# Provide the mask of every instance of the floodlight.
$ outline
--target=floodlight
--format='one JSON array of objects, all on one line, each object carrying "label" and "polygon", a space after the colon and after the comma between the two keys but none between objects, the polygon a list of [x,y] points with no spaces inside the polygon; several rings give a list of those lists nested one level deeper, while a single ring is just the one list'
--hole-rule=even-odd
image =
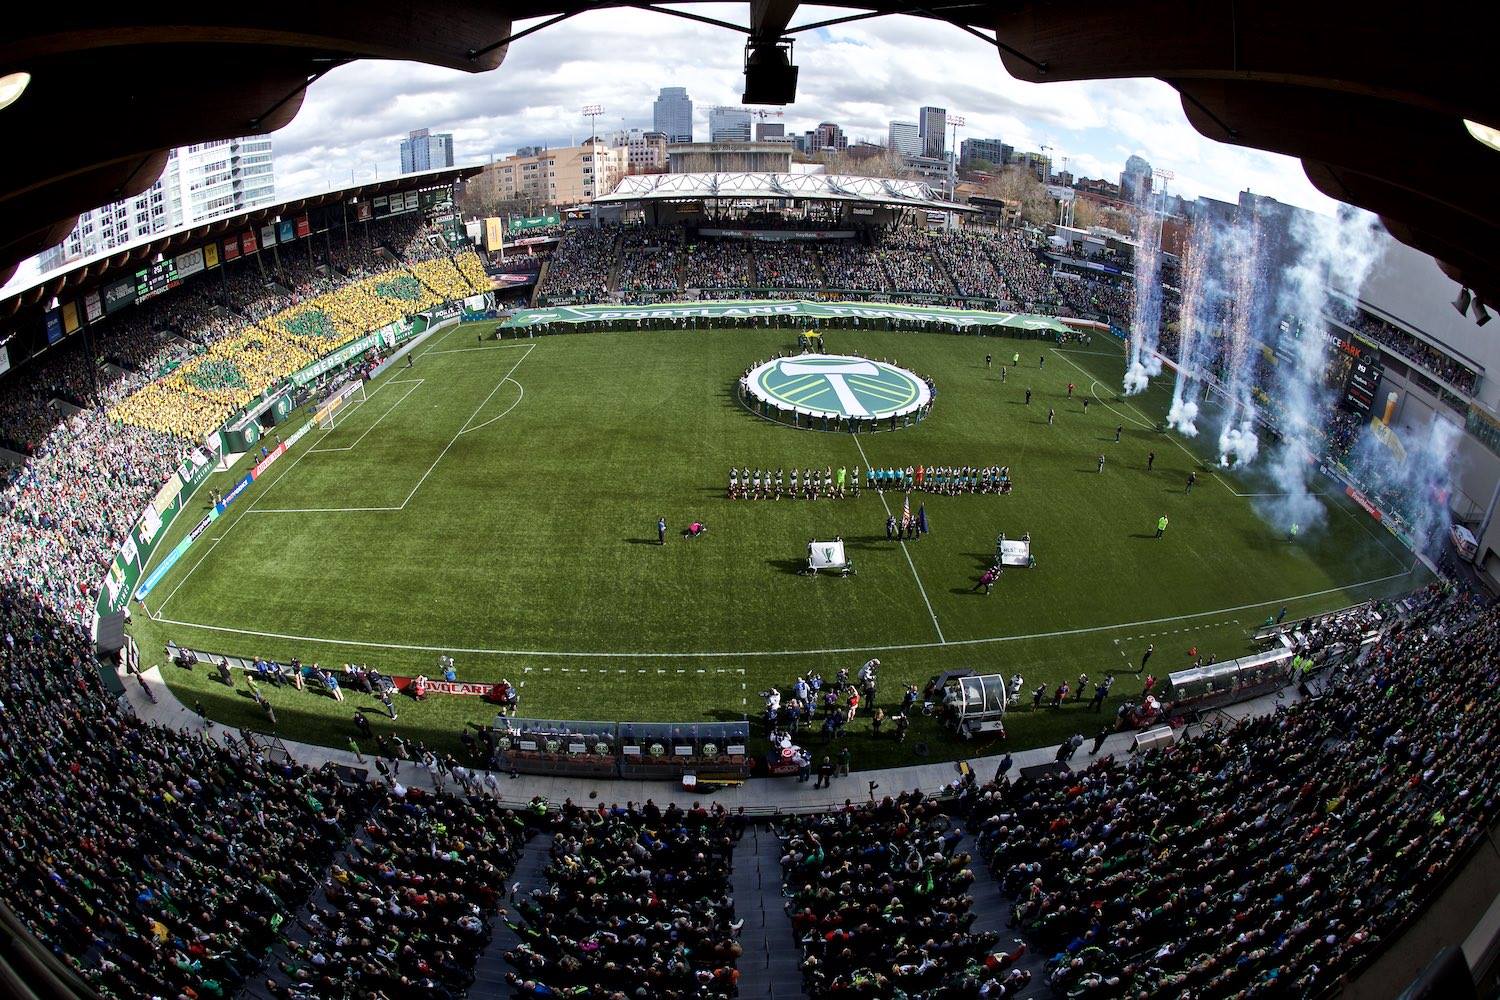
[{"label": "floodlight", "polygon": [[745,89],[741,104],[762,104],[787,105],[794,102],[798,77],[798,67],[792,64],[792,43],[789,38],[773,40],[752,40],[746,43],[745,68]]},{"label": "floodlight", "polygon": [[31,80],[31,75],[26,72],[14,72],[0,77],[0,109],[4,109],[17,101],[27,88]]}]

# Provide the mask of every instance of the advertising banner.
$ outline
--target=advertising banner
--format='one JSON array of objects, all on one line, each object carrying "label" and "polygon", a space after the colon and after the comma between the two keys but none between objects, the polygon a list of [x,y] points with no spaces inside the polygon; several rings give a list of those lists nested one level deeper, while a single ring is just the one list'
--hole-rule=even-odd
[{"label": "advertising banner", "polygon": [[149,509],[160,515],[175,502],[182,487],[182,480],[178,472],[174,472],[160,490],[152,502]]},{"label": "advertising banner", "polygon": [[218,266],[220,262],[218,248],[218,244],[214,242],[205,245],[202,249],[203,259],[205,268],[212,268]]},{"label": "advertising banner", "polygon": [[541,228],[560,224],[562,218],[555,209],[541,215],[530,217],[510,217],[508,230],[515,232]]},{"label": "advertising banner", "polygon": [[484,249],[491,251],[500,250],[503,246],[503,234],[501,226],[501,220],[497,217],[489,217],[484,220]]},{"label": "advertising banner", "polygon": [[10,365],[7,345],[0,344],[0,375],[5,374],[10,369]]},{"label": "advertising banner", "polygon": [[250,475],[251,480],[259,478],[285,451],[285,444],[280,444],[273,449],[258,463],[254,466]]},{"label": "advertising banner", "polygon": [[254,230],[249,230],[242,234],[240,242],[243,255],[248,255],[257,252],[258,248],[257,238]]},{"label": "advertising banner", "polygon": [[277,241],[283,244],[290,242],[294,239],[294,223],[290,220],[283,220],[278,223],[277,234]]},{"label": "advertising banner", "polygon": [[418,208],[418,192],[414,191],[409,191],[404,194],[404,210],[411,211]]},{"label": "advertising banner", "polygon": [[373,347],[378,341],[378,334],[372,334],[356,340],[293,374],[292,379],[293,383],[300,387],[314,381],[324,373],[342,365]]},{"label": "advertising banner", "polygon": [[[139,524],[135,530],[141,546],[150,546],[154,541],[162,526],[161,516],[154,506],[149,505],[144,511]],[[174,494],[173,500],[177,499]]]},{"label": "advertising banner", "polygon": [[200,248],[175,257],[175,264],[177,276],[181,278],[203,271],[205,267],[204,249]]},{"label": "advertising banner", "polygon": [[85,313],[88,323],[97,322],[102,316],[103,312],[100,295],[96,290],[86,294],[84,299]]},{"label": "advertising banner", "polygon": [[259,243],[262,248],[269,248],[277,244],[277,234],[275,224],[267,224],[260,229],[260,234]]},{"label": "advertising banner", "polygon": [[[163,531],[183,510],[190,497],[213,473],[213,459],[196,449],[190,461],[183,464],[182,469],[191,471],[184,477],[181,471],[174,474],[152,502],[146,506],[132,533],[117,553],[96,604],[96,609],[101,617],[122,610],[130,598],[141,572],[155,552]],[[152,584],[167,572],[181,553],[177,553],[154,570]],[[211,511],[204,524],[212,521],[218,514]],[[178,546],[185,552],[188,543],[185,538]]]},{"label": "advertising banner", "polygon": [[215,510],[221,514],[244,492],[253,481],[254,475],[248,474],[230,490],[215,506]]},{"label": "advertising banner", "polygon": [[70,334],[76,331],[80,326],[77,304],[76,300],[70,300],[61,304],[61,314],[64,333]]},{"label": "advertising banner", "polygon": [[369,221],[372,216],[371,206],[369,202],[360,202],[355,207],[356,220],[361,221]]},{"label": "advertising banner", "polygon": [[55,344],[62,339],[63,333],[60,311],[55,308],[46,312],[45,321],[46,334],[49,345]]},{"label": "advertising banner", "polygon": [[241,255],[239,237],[232,237],[223,241],[224,260],[227,261],[238,259]]},{"label": "advertising banner", "polygon": [[310,221],[308,216],[304,214],[295,220],[295,231],[297,238],[305,238],[311,234]]}]

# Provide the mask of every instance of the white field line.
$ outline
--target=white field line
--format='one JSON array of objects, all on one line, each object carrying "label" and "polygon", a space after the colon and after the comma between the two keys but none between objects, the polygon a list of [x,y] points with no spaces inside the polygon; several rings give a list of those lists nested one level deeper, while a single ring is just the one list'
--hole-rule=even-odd
[{"label": "white field line", "polygon": [[535,347],[535,342],[526,344],[511,342],[487,346],[468,348],[440,349],[431,349],[423,354],[446,354],[459,353],[482,352],[512,349],[518,347]]},{"label": "white field line", "polygon": [[[160,615],[176,594],[204,561],[209,557],[220,542],[250,513],[254,512],[256,506],[275,486],[279,484],[306,455],[311,453],[311,449],[304,449],[296,458],[285,464],[281,473],[257,495],[214,540],[203,554],[177,583],[167,597],[157,607],[156,616]],[[328,434],[325,430],[324,437]]]},{"label": "white field line", "polygon": [[[476,430],[493,422],[498,416],[473,427],[468,426],[503,384],[511,382],[522,388],[512,377],[514,371],[524,362],[535,345],[531,344],[527,351],[495,385],[435,459],[400,505],[391,506],[293,508],[270,508],[254,509],[245,513],[273,514],[338,513],[367,512],[394,512],[404,510],[431,473],[461,435],[471,430]],[[504,416],[521,400],[519,396],[517,401],[499,416]]]},{"label": "white field line", "polygon": [[499,414],[479,424],[461,431],[460,434],[471,433],[487,426],[504,417],[524,399],[524,387],[518,380],[508,377],[504,380],[516,385],[518,392],[518,397],[512,404]]},{"label": "white field line", "polygon": [[[901,547],[923,600],[926,606],[939,639],[939,645],[946,644],[946,641],[925,589],[916,570],[908,549],[903,543]],[[865,467],[869,468],[869,461],[863,450],[858,433],[853,436]],[[879,497],[889,519],[891,511],[886,501],[884,492],[880,492]]]},{"label": "white field line", "polygon": [[[1101,396],[1096,394],[1094,398],[1103,406],[1124,419],[1154,431],[1156,425],[1135,418],[1116,409],[1107,402]],[[1099,384],[1097,379],[1089,372],[1065,356],[1061,356],[1061,360],[1066,362],[1091,380],[1090,391]],[[1052,353],[1058,353],[1055,348]]]},{"label": "white field line", "polygon": [[635,658],[640,659],[751,658],[891,652],[962,646],[975,646],[1072,636],[1177,622],[1284,604],[1377,584],[1409,575],[1411,568],[1403,572],[1318,591],[1182,615],[1028,634],[934,642],[766,651],[617,652],[484,648],[467,648],[324,638],[219,626],[155,617],[156,621],[166,624],[236,635],[353,647],[407,651],[560,658]]},{"label": "white field line", "polygon": [[417,379],[383,383],[375,392],[386,385],[403,384],[408,384],[412,386],[382,414],[365,429],[353,443],[342,447],[315,448],[310,450],[314,453],[347,452],[353,450],[363,441],[365,437],[387,417],[426,380],[418,377]]}]

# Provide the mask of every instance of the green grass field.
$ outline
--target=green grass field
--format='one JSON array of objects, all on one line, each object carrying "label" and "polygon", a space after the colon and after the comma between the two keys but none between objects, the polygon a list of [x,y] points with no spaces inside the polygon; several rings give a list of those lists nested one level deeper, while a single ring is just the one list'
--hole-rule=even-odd
[{"label": "green grass field", "polygon": [[[638,331],[479,343],[475,326],[460,326],[420,347],[414,367],[395,367],[330,433],[314,429],[242,496],[157,587],[133,625],[149,665],[169,639],[207,650],[434,674],[439,653],[454,654],[461,679],[521,682],[525,717],[622,720],[735,719],[759,714],[759,691],[815,668],[827,675],[879,656],[882,705],[896,702],[904,685],[956,667],[1025,674],[1027,686],[1120,670],[1114,700],[1140,692],[1136,668],[1146,643],[1156,643],[1155,674],[1186,666],[1189,646],[1226,659],[1246,652],[1246,633],[1284,605],[1294,617],[1416,587],[1427,580],[1390,536],[1341,498],[1328,498],[1326,523],[1290,543],[1255,513],[1265,483],[1206,469],[1180,438],[1155,432],[1171,386],[1163,380],[1134,400],[1115,398],[1124,362],[1117,344],[1098,336],[1088,349],[1056,349],[1046,342],[938,334],[831,332],[826,348],[892,359],[934,379],[940,396],[930,418],[914,428],[857,437],[777,426],[746,413],[731,389],[746,365],[795,344],[793,331]],[[1010,465],[1017,486],[1010,496],[913,497],[926,505],[932,533],[915,543],[885,541],[886,504],[899,514],[900,496],[768,503],[725,499],[728,467],[904,465]],[[271,693],[283,737],[342,745],[355,704],[290,690]],[[478,698],[440,697],[401,710],[401,731],[451,746],[464,722],[490,720],[493,710]],[[164,666],[177,694],[225,723],[264,728],[252,701],[207,677]],[[1031,713],[1028,706],[1010,719],[1010,747],[1041,745],[1100,724],[1084,707]],[[1037,568],[1009,570],[989,597],[971,591],[999,533],[1031,533]],[[798,576],[810,537],[845,538],[859,573],[851,579]],[[913,747],[869,740],[864,718],[854,727],[856,767],[910,761]],[[940,757],[982,750],[938,736],[924,723],[912,733]],[[694,517],[710,525],[708,536],[688,543],[677,534]],[[998,362],[1016,350],[1023,362],[1002,382]],[[655,544],[658,515],[672,526],[667,546]],[[1161,513],[1172,521],[1163,541],[1152,536]],[[1095,403],[1065,398],[1070,380]],[[182,517],[167,537],[176,538],[198,518]],[[226,490],[244,468],[210,483]],[[1183,486],[1192,469],[1201,480],[1189,496]]]}]

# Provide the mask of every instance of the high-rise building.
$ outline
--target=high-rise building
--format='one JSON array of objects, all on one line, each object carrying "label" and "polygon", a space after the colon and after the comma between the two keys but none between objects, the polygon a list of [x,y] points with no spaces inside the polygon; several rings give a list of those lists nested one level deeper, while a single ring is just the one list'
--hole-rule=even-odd
[{"label": "high-rise building", "polygon": [[967,168],[980,161],[999,167],[1004,166],[1011,148],[998,139],[987,139],[971,138],[963,140],[960,146],[960,166]]},{"label": "high-rise building", "polygon": [[813,147],[809,152],[834,151],[844,151],[848,145],[848,140],[838,123],[824,122],[819,124],[813,132]]},{"label": "high-rise building", "polygon": [[750,111],[729,107],[717,107],[710,110],[709,122],[710,130],[710,141],[717,142],[752,141],[752,115]]},{"label": "high-rise building", "polygon": [[923,148],[920,126],[916,123],[897,121],[890,121],[888,131],[888,146],[893,155],[908,156],[922,156]]},{"label": "high-rise building", "polygon": [[494,202],[520,201],[536,205],[572,205],[584,203],[612,190],[628,170],[628,146],[612,147],[601,141],[573,147],[540,149],[529,155],[515,155],[487,165],[470,183],[476,185],[482,200]]},{"label": "high-rise building", "polygon": [[663,133],[636,129],[617,131],[604,136],[603,140],[612,148],[625,150],[627,154],[627,170],[631,173],[665,172],[668,163],[667,138]]},{"label": "high-rise building", "polygon": [[433,134],[426,128],[410,131],[407,137],[400,142],[401,173],[405,174],[454,166],[452,133]]},{"label": "high-rise building", "polygon": [[1152,191],[1152,166],[1140,155],[1132,155],[1127,159],[1124,170],[1120,174],[1121,199],[1131,202],[1138,202]]},{"label": "high-rise building", "polygon": [[195,144],[170,151],[162,178],[139,195],[82,213],[75,228],[62,243],[42,253],[39,264],[46,271],[141,239],[269,204],[275,200],[272,140],[267,135]]},{"label": "high-rise building", "polygon": [[781,123],[760,122],[755,125],[755,141],[782,140],[786,138],[785,125]]},{"label": "high-rise building", "polygon": [[1051,179],[1051,157],[1039,152],[1023,152],[1014,154],[1010,157],[1010,162],[1019,166],[1019,168],[1030,173],[1039,181],[1043,183],[1049,183]]},{"label": "high-rise building", "polygon": [[660,89],[659,94],[653,105],[653,130],[666,135],[668,143],[693,142],[693,103],[684,87],[665,87]]},{"label": "high-rise building", "polygon": [[919,112],[919,133],[922,143],[924,156],[940,158],[946,156],[946,128],[947,124],[946,109],[927,106],[923,106]]}]

